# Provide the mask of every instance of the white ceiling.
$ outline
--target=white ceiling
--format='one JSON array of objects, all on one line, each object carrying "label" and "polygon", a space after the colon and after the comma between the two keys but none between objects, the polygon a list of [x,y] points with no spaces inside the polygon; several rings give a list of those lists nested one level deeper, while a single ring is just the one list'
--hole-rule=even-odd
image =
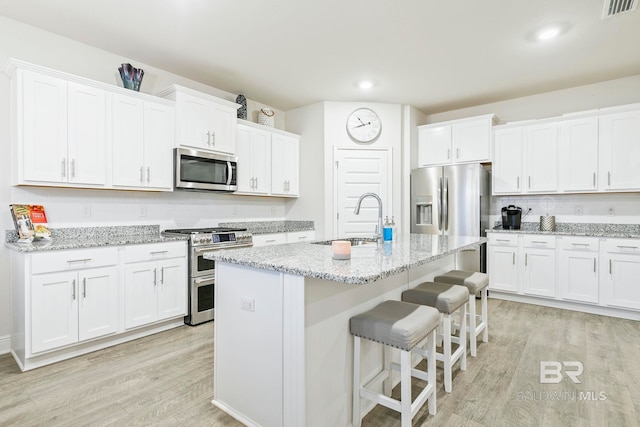
[{"label": "white ceiling", "polygon": [[[477,0],[455,1],[413,0],[133,0],[0,0],[0,14],[8,17],[189,78],[232,93],[243,93],[249,98],[286,110],[320,101],[365,101],[411,104],[427,113],[439,112],[634,75],[640,74],[640,9],[602,20],[603,0]],[[533,41],[533,31],[552,23],[564,25],[566,32],[562,37],[543,43]],[[362,78],[373,79],[378,84],[365,94],[354,85]]]}]

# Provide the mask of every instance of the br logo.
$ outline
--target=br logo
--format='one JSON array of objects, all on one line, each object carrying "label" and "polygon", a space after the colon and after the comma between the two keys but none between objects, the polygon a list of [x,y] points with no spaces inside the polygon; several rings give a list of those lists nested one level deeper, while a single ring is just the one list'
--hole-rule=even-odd
[{"label": "br logo", "polygon": [[540,383],[545,384],[556,384],[561,382],[563,378],[563,372],[572,382],[577,384],[582,383],[578,377],[582,374],[584,369],[582,363],[577,361],[565,361],[561,362],[557,361],[540,361]]}]

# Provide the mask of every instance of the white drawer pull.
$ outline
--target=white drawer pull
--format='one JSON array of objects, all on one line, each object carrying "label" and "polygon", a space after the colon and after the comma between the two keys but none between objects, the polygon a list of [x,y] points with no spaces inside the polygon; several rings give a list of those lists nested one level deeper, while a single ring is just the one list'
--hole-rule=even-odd
[{"label": "white drawer pull", "polygon": [[87,258],[87,259],[69,260],[67,260],[67,263],[71,263],[86,262],[92,261],[92,258]]},{"label": "white drawer pull", "polygon": [[270,243],[275,242],[277,241],[274,239],[269,239],[271,240],[266,240],[266,243]]},{"label": "white drawer pull", "polygon": [[165,251],[154,251],[150,252],[151,255],[155,255],[164,254],[168,252],[168,250],[163,250]]},{"label": "white drawer pull", "polygon": [[619,245],[617,247],[621,249],[638,249],[638,246]]},{"label": "white drawer pull", "polygon": [[587,247],[591,245],[587,243],[586,243],[570,243],[574,246],[578,246]]},{"label": "white drawer pull", "polygon": [[536,244],[546,244],[549,242],[543,241],[531,241],[531,243]]},{"label": "white drawer pull", "polygon": [[508,239],[496,239],[497,242],[504,242],[508,243],[511,241]]}]

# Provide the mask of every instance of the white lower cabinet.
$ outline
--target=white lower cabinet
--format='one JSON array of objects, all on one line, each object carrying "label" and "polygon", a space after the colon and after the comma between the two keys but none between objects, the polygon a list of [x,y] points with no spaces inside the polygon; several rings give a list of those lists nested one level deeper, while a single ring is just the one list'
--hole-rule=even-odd
[{"label": "white lower cabinet", "polygon": [[259,234],[253,235],[253,246],[256,247],[298,242],[311,241],[315,239],[315,230],[306,230],[308,231],[287,232],[264,234]]},{"label": "white lower cabinet", "polygon": [[298,242],[311,241],[315,239],[315,232],[316,231],[312,230],[305,231],[291,232],[286,233],[286,239],[287,243],[293,243]]},{"label": "white lower cabinet", "polygon": [[505,299],[543,304],[541,297],[554,300],[554,306],[563,307],[601,314],[640,320],[640,239],[626,238],[608,238],[530,234],[488,233],[488,272],[490,279],[490,288]]},{"label": "white lower cabinet", "polygon": [[[133,328],[177,316],[185,316],[187,307],[187,297],[186,266],[184,257],[174,257],[170,250],[154,244],[152,245],[144,245],[148,256],[144,261],[125,263],[125,329]],[[137,259],[145,254],[140,253],[140,248],[136,248],[125,254],[125,259]]]},{"label": "white lower cabinet", "polygon": [[523,236],[523,249],[522,251],[524,259],[523,264],[523,293],[526,294],[545,297],[554,297],[557,295],[556,286],[556,265],[555,236],[547,236],[533,235],[531,236]]},{"label": "white lower cabinet", "polygon": [[559,293],[561,298],[573,301],[598,304],[599,300],[599,239],[591,237],[563,237],[559,239],[559,258],[558,263]]},{"label": "white lower cabinet", "polygon": [[600,278],[602,303],[608,306],[640,310],[640,239],[608,239],[601,251],[601,267]]},{"label": "white lower cabinet", "polygon": [[[186,242],[179,241],[127,246],[33,252],[12,252],[12,323],[11,350],[22,370],[28,370],[139,337],[181,325],[187,308]],[[148,325],[145,330],[128,333],[127,329],[143,325]]]},{"label": "white lower cabinet", "polygon": [[488,249],[490,280],[490,289],[517,293],[519,290],[518,272],[519,266],[518,241],[518,236],[514,235],[490,234]]}]

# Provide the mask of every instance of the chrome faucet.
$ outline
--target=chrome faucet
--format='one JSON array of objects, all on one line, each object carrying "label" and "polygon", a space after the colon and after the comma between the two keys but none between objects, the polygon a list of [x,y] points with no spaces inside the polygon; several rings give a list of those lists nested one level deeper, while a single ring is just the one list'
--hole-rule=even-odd
[{"label": "chrome faucet", "polygon": [[361,204],[364,198],[368,197],[372,197],[376,199],[378,203],[378,223],[376,227],[375,235],[378,245],[381,245],[383,242],[383,234],[382,236],[383,228],[382,215],[383,207],[381,198],[377,194],[370,192],[361,195],[358,201],[354,210],[354,215],[359,215]]}]

